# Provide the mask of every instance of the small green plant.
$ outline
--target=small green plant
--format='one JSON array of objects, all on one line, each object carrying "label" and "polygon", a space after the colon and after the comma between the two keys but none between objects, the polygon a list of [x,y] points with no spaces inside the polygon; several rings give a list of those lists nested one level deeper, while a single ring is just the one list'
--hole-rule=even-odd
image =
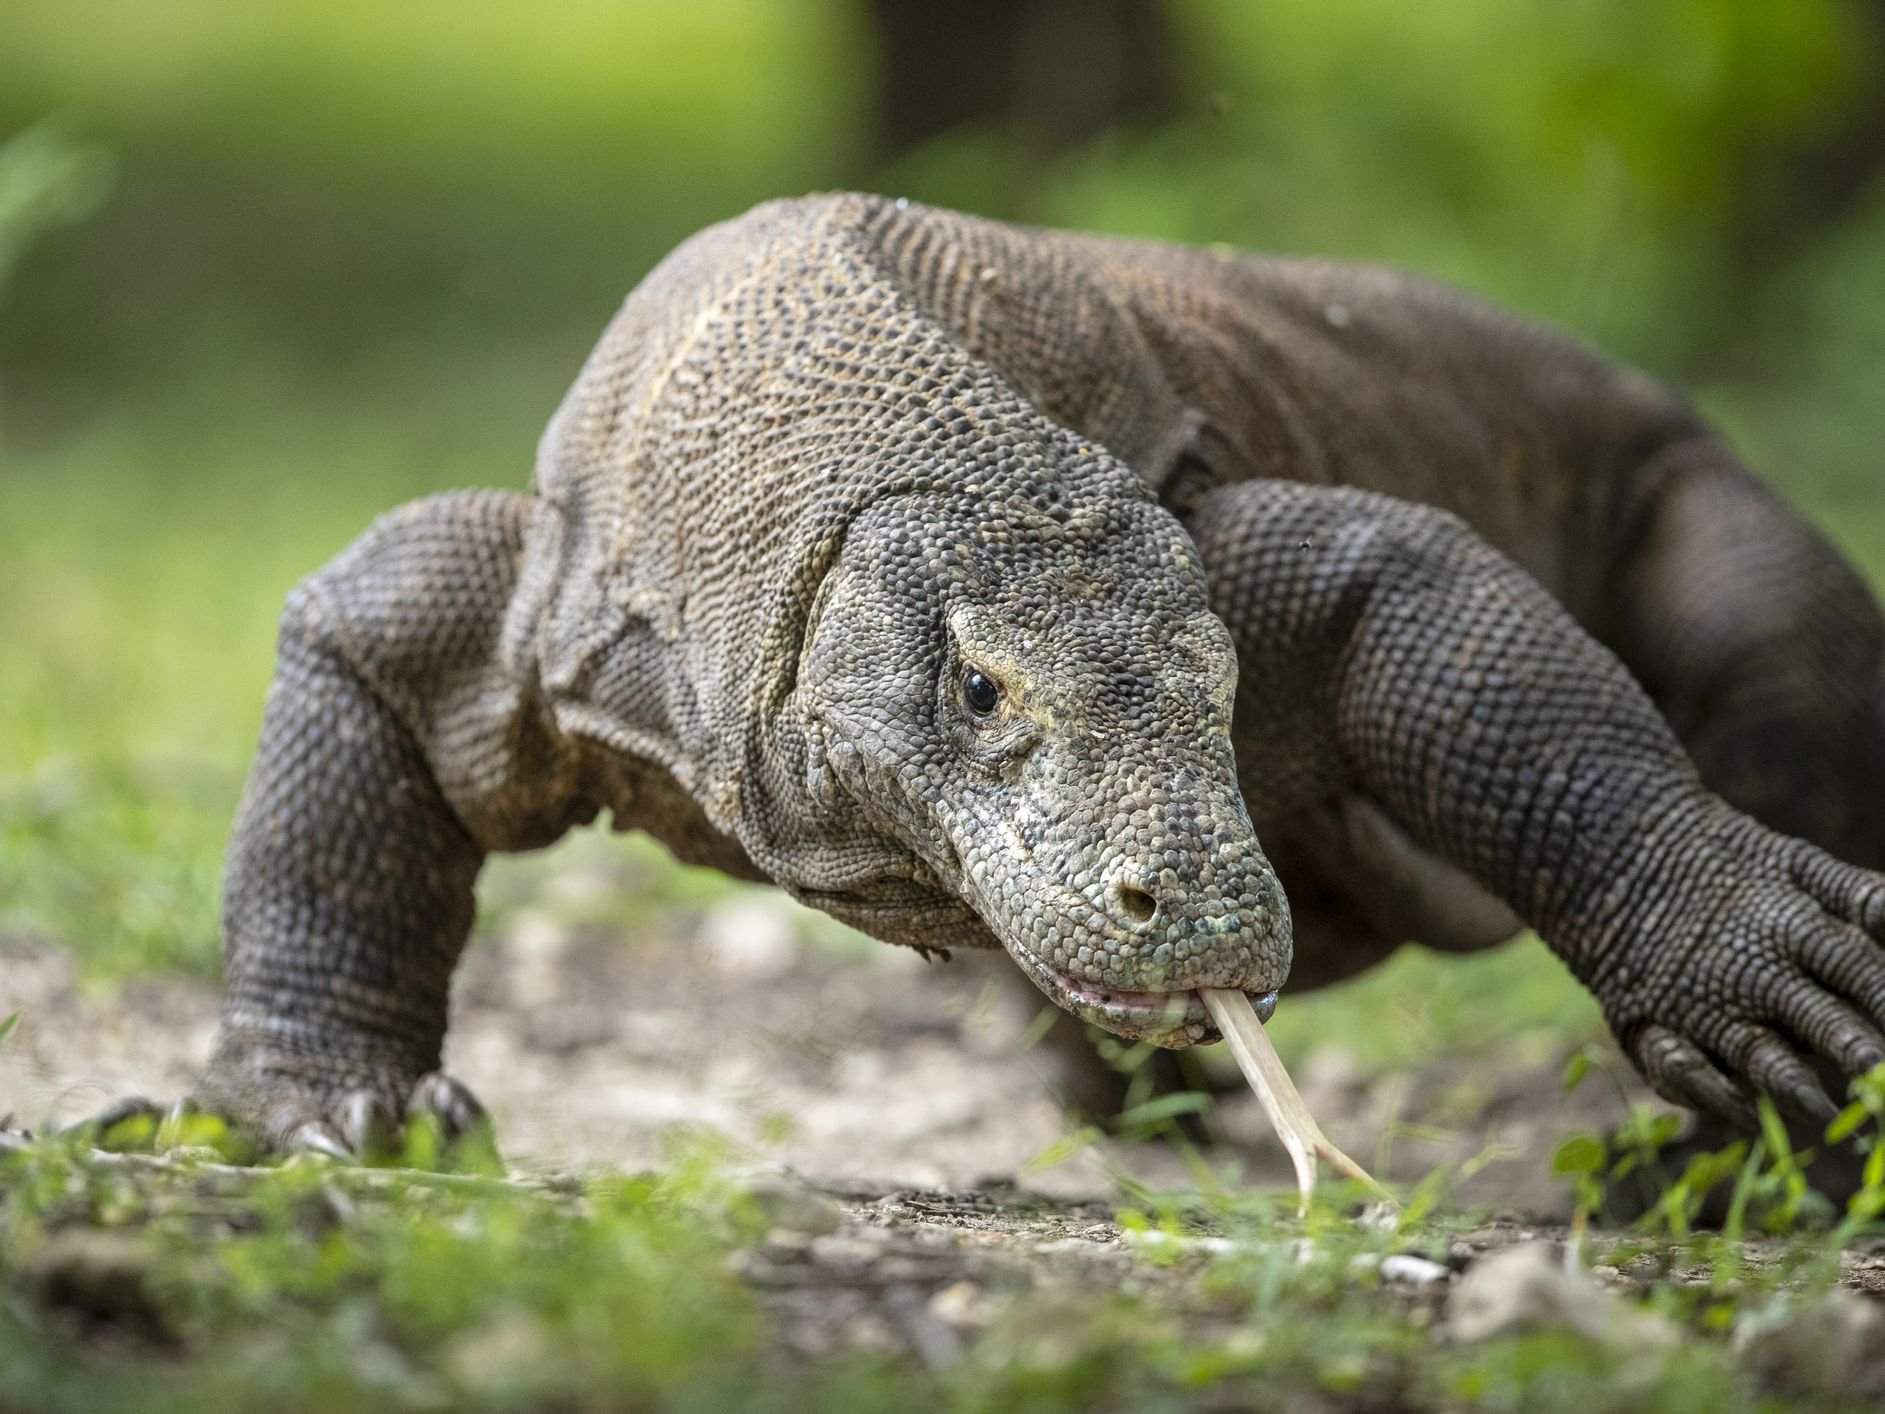
[{"label": "small green plant", "polygon": [[1611,1196],[1628,1180],[1644,1186],[1654,1197],[1632,1226],[1640,1233],[1679,1242],[1691,1237],[1711,1195],[1732,1182],[1723,1236],[1739,1242],[1751,1228],[1776,1236],[1827,1223],[1833,1213],[1828,1201],[1811,1187],[1806,1172],[1814,1151],[1795,1151],[1777,1111],[1764,1096],[1758,1106],[1761,1131],[1753,1140],[1737,1139],[1719,1149],[1690,1154],[1678,1173],[1671,1171],[1665,1151],[1681,1136],[1682,1120],[1674,1113],[1637,1105],[1611,1135],[1577,1134],[1564,1139],[1553,1155],[1552,1171],[1570,1184],[1578,1228],[1600,1217],[1611,1217]]},{"label": "small green plant", "polygon": [[[1885,1063],[1851,1081],[1851,1101],[1829,1125],[1825,1135],[1829,1143],[1853,1142],[1858,1152],[1866,1155],[1859,1189],[1848,1198],[1846,1215],[1834,1234],[1843,1246],[1876,1224],[1885,1209],[1885,1131]],[[1870,1133],[1860,1132],[1870,1121]]]}]

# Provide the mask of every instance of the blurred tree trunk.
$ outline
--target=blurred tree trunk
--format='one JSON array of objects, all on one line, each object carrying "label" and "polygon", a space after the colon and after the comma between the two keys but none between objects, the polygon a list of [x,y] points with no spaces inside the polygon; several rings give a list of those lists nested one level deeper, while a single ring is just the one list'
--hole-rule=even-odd
[{"label": "blurred tree trunk", "polygon": [[885,158],[961,126],[999,127],[1017,136],[1030,157],[1043,157],[1093,138],[1122,119],[1157,118],[1171,112],[1174,89],[1172,39],[1161,8],[1151,0],[872,0],[870,7],[882,49],[877,124],[878,153]]},{"label": "blurred tree trunk", "polygon": [[1885,166],[1885,0],[1872,0],[1860,8],[1868,29],[1863,46],[1868,79],[1859,97],[1847,107],[1840,121],[1810,147],[1795,154],[1794,179],[1791,186],[1792,209],[1784,215],[1791,226],[1812,228],[1833,223],[1850,214],[1870,193]]},{"label": "blurred tree trunk", "polygon": [[1854,8],[1862,20],[1859,61],[1868,76],[1857,93],[1840,105],[1836,120],[1811,139],[1780,151],[1763,153],[1759,164],[1745,174],[1744,184],[1753,195],[1738,214],[1728,258],[1740,276],[1738,298],[1730,299],[1718,315],[1716,337],[1685,372],[1693,379],[1722,374],[1745,355],[1750,336],[1756,345],[1774,334],[1755,327],[1778,270],[1812,252],[1819,241],[1885,191],[1885,0],[1868,0]]}]

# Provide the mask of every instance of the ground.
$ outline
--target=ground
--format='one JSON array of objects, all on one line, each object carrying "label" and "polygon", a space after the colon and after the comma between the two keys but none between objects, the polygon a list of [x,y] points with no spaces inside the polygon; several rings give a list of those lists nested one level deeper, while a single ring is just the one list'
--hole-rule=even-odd
[{"label": "ground", "polygon": [[[1821,189],[1795,140],[1865,115],[1867,44],[1838,5],[1619,7],[1189,6],[1198,60],[1188,111],[1044,167],[996,132],[968,131],[891,164],[860,166],[852,139],[870,65],[828,24],[710,4],[609,12],[649,43],[601,43],[557,12],[547,46],[514,43],[519,6],[471,5],[415,66],[417,8],[300,4],[285,7],[295,45],[239,5],[85,27],[82,54],[58,3],[0,5],[23,60],[5,91],[17,122],[57,113],[82,140],[83,206],[120,187],[91,227],[63,229],[14,266],[37,211],[30,164],[1,162],[0,304],[0,1378],[0,1409],[505,1409],[1743,1409],[1861,1401],[1879,1347],[1873,1228],[1805,1197],[1784,1145],[1664,1167],[1661,1205],[1634,1224],[1605,1209],[1596,1179],[1666,1152],[1665,1127],[1606,1050],[1593,1007],[1536,942],[1468,960],[1407,953],[1350,988],[1285,1000],[1271,1030],[1332,1137],[1399,1186],[1408,1207],[1390,1222],[1336,1187],[1298,1220],[1278,1148],[1239,1098],[1215,1114],[1229,1139],[1206,1150],[1169,1134],[1172,1102],[1137,1092],[1127,1118],[1096,1126],[1062,1113],[1057,1062],[963,960],[939,969],[832,930],[771,897],[668,868],[648,842],[587,835],[548,859],[494,869],[460,997],[450,1061],[491,1103],[514,1175],[417,1143],[394,1169],[235,1168],[201,1153],[167,1160],[26,1139],[126,1089],[177,1094],[206,1054],[213,1023],[220,854],[258,726],[282,596],[392,504],[456,486],[525,487],[535,438],[613,301],[685,232],[775,194],[847,183],[1060,224],[1391,261],[1461,282],[1675,380],[1885,590],[1878,352],[1885,342],[1885,190],[1808,221],[1782,188]],[[1730,1232],[1691,1233],[1697,1190],[1714,1179]]]},{"label": "ground", "polygon": [[[1812,1236],[1693,1238],[1665,1219],[1630,1230],[1586,1223],[1553,1154],[1642,1113],[1646,1096],[1601,1045],[1593,1014],[1538,943],[1467,963],[1411,952],[1361,987],[1286,1001],[1273,1025],[1310,1104],[1334,1139],[1411,1197],[1399,1219],[1335,1189],[1305,1221],[1294,1217],[1286,1160],[1250,1098],[1231,1091],[1210,1109],[1211,1144],[1169,1123],[1173,1102],[1152,1097],[1120,1121],[1092,1124],[1063,1105],[1067,1073],[1034,1008],[994,982],[999,956],[932,965],[848,933],[768,892],[671,872],[649,845],[593,835],[545,860],[496,871],[457,995],[448,1062],[492,1107],[510,1177],[300,1165],[272,1172],[24,1142],[123,1093],[181,1094],[207,1050],[216,1013],[213,981],[171,974],[100,983],[49,939],[0,937],[0,1008],[23,1018],[0,1046],[0,1102],[16,1129],[0,1150],[0,1407],[397,1407],[1241,1407],[1254,1399],[1302,1408],[1588,1407],[1594,1388],[1617,1407],[1754,1407],[1767,1396],[1847,1395],[1873,1378],[1858,1357],[1885,1325],[1868,1298],[1827,1294],[1885,1288],[1885,1267],[1857,1237],[1836,1265]],[[1565,1092],[1564,1074],[1595,1058],[1595,1076]]]},{"label": "ground", "polygon": [[[816,1181],[970,1188],[991,1178],[1062,1198],[1105,1195],[1120,1170],[1153,1187],[1185,1184],[1185,1159],[1168,1143],[1098,1141],[1081,1147],[1058,1098],[1067,1086],[1057,1053],[1029,1041],[1043,1006],[996,984],[1010,964],[997,954],[960,953],[943,965],[843,932],[767,889],[728,889],[708,904],[660,909],[632,940],[608,916],[582,921],[618,887],[634,890],[637,853],[622,861],[601,836],[519,890],[531,896],[473,944],[457,989],[446,1063],[487,1102],[511,1161],[535,1171],[655,1165],[673,1124],[700,1124]],[[1541,1215],[1564,1209],[1568,1194],[1545,1162],[1564,1135],[1603,1128],[1624,1113],[1617,1089],[1593,1084],[1561,1097],[1561,1067],[1578,1034],[1524,1034],[1496,1053],[1389,1058],[1337,1043],[1306,1046],[1285,1005],[1278,1027],[1285,1050],[1304,1059],[1297,1082],[1335,1141],[1390,1177],[1413,1178],[1484,1156],[1457,1198]],[[75,1121],[118,1094],[181,1095],[205,1058],[215,1023],[216,987],[209,981],[139,978],[120,990],[84,986],[68,951],[45,942],[0,939],[7,1009],[24,1012],[22,1032],[0,1056],[0,1096],[40,1127]],[[1232,1142],[1215,1158],[1238,1182],[1287,1187],[1289,1164],[1250,1095],[1234,1091],[1213,1107]],[[1445,984],[1447,962],[1429,957],[1418,971],[1420,991]],[[1623,1066],[1612,1067],[1629,1099],[1647,1099]],[[1528,964],[1548,974],[1555,968],[1534,942]],[[1400,984],[1386,976],[1373,985],[1385,998]]]}]

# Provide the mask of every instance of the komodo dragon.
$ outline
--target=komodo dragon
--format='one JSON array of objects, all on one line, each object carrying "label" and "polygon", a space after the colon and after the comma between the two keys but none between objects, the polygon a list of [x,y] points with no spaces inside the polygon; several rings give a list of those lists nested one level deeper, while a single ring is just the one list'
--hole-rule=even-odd
[{"label": "komodo dragon", "polygon": [[1215,1038],[1192,989],[1310,987],[1365,969],[1403,940],[1472,950],[1532,925],[1597,997],[1617,1038],[1664,1097],[1746,1121],[1757,1090],[1804,1118],[1831,1112],[1815,1066],[1857,1073],[1884,1056],[1885,622],[1856,573],[1756,481],[1677,397],[1547,330],[1390,271],[1022,229],[883,198],[837,194],[770,204],[686,241],[631,293],[542,438],[533,494],[457,491],[397,509],[288,598],[261,742],[228,855],[223,1027],[199,1096],[280,1146],[355,1151],[419,1106],[462,1126],[477,1102],[440,1070],[450,978],[473,918],[473,882],[488,852],[538,848],[608,809],[615,829],[644,828],[684,860],[767,881],[881,939],[926,950],[1002,946],[1053,1002],[1118,1034],[1177,1048]]}]

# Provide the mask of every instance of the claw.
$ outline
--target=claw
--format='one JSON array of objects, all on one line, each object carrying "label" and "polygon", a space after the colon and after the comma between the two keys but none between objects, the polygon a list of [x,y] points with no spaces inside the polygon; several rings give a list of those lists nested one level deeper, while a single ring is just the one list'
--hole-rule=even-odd
[{"label": "claw", "polygon": [[1731,1027],[1717,1044],[1737,1070],[1791,1116],[1823,1124],[1838,1112],[1809,1065],[1782,1038],[1763,1026],[1744,1026]]},{"label": "claw", "polygon": [[1727,1076],[1697,1046],[1664,1027],[1652,1024],[1643,1027],[1631,1046],[1640,1070],[1656,1092],[1671,1103],[1716,1114],[1749,1134],[1758,1131],[1759,1121],[1755,1106],[1746,1091]]},{"label": "claw", "polygon": [[1757,1037],[1748,1048],[1743,1068],[1757,1086],[1771,1096],[1785,1111],[1823,1126],[1839,1113],[1811,1069],[1787,1044],[1770,1032]]},{"label": "claw", "polygon": [[421,1078],[410,1092],[406,1111],[409,1118],[425,1112],[436,1118],[446,1138],[459,1138],[485,1121],[487,1112],[471,1091],[459,1081],[441,1072],[431,1072]]},{"label": "claw", "polygon": [[390,1156],[397,1148],[398,1124],[385,1103],[371,1091],[357,1090],[349,1094],[343,1106],[341,1130],[352,1153],[369,1162]]},{"label": "claw", "polygon": [[308,1121],[298,1126],[288,1135],[285,1147],[293,1153],[318,1155],[348,1163],[355,1162],[355,1155],[329,1125],[320,1121]]}]

